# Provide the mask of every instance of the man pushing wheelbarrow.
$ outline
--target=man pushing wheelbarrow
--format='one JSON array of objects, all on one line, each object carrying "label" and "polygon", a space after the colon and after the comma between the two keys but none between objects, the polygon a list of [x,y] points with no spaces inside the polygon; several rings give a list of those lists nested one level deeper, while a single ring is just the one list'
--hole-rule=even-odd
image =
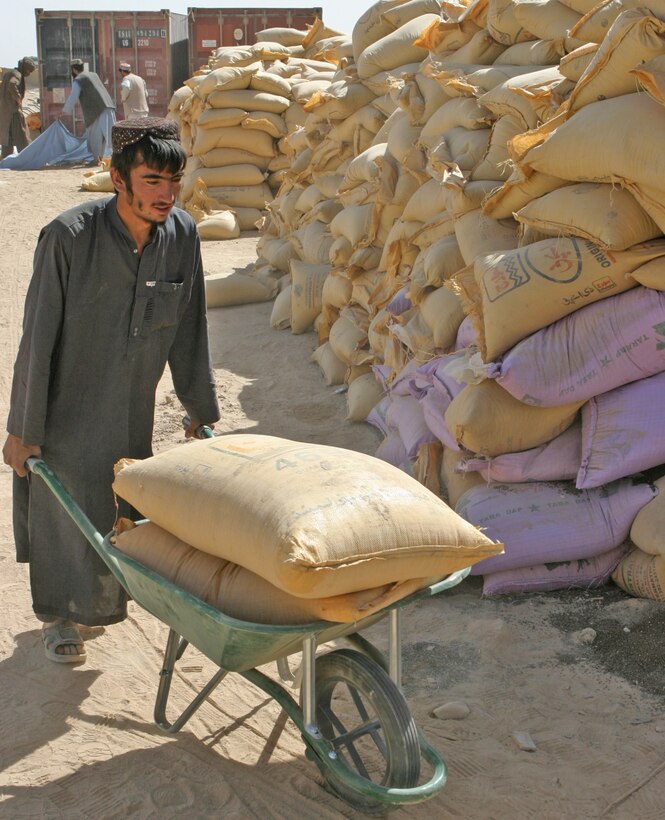
[{"label": "man pushing wheelbarrow", "polygon": [[111,173],[116,195],[85,203],[61,214],[42,230],[35,253],[33,274],[26,298],[22,338],[16,362],[3,458],[14,469],[13,508],[17,561],[29,564],[33,611],[43,623],[42,635],[47,658],[62,664],[85,660],[85,644],[76,625],[96,626],[114,624],[126,618],[127,594],[44,483],[28,478],[25,462],[29,456],[43,456],[104,532],[110,530],[118,514],[112,489],[114,463],[121,457],[143,458],[150,457],[156,388],[168,361],[176,393],[192,421],[185,433],[189,438],[202,422],[212,426],[220,417],[209,353],[204,285],[199,240],[193,218],[175,206],[186,159],[175,121],[156,118],[124,120],[113,127]]}]

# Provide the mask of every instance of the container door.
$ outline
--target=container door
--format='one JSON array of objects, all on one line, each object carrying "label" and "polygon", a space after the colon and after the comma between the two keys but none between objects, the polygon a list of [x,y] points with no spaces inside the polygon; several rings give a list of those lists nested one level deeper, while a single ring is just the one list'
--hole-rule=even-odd
[{"label": "container door", "polygon": [[[98,42],[96,21],[89,17],[79,18],[66,18],[43,18],[39,24],[40,51],[43,62],[42,71],[42,116],[43,128],[51,123],[55,113],[60,111],[71,90],[72,83],[70,63],[71,58],[80,58],[90,69],[97,72]],[[80,112],[77,107],[73,116],[62,121],[72,132],[80,136],[85,128]]]}]

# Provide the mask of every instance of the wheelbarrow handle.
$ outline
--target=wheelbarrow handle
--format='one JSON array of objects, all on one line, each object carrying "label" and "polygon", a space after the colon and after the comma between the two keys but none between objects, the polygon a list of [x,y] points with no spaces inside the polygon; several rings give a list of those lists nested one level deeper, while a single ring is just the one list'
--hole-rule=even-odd
[{"label": "wheelbarrow handle", "polygon": [[[203,439],[212,438],[214,435],[213,430],[208,426],[204,424],[200,424],[196,429],[194,433],[194,438],[199,439]],[[182,420],[182,424],[184,429],[188,428],[191,422],[190,416],[185,415]]]}]

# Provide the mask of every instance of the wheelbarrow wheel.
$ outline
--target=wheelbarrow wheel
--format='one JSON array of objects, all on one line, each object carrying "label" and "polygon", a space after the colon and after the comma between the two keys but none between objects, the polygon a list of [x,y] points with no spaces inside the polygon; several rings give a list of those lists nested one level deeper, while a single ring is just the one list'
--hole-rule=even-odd
[{"label": "wheelbarrow wheel", "polygon": [[[410,788],[416,786],[420,775],[420,751],[417,729],[403,695],[388,675],[376,662],[359,652],[349,649],[341,649],[317,658],[315,666],[316,701],[315,706],[316,723],[323,737],[331,743],[340,761],[349,769],[372,783],[394,788]],[[316,761],[330,788],[340,797],[355,808],[368,814],[379,815],[387,813],[391,806],[372,796],[363,794],[340,778],[322,761]]]}]

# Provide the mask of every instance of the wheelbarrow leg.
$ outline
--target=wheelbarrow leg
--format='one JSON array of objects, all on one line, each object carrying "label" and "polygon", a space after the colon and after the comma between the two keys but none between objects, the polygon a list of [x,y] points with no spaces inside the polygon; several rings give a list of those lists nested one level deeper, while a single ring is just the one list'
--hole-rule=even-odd
[{"label": "wheelbarrow leg", "polygon": [[177,634],[174,630],[170,629],[167,641],[154,710],[154,722],[164,731],[170,733],[178,732],[227,674],[226,670],[220,668],[210,680],[190,703],[172,725],[166,718],[166,708],[170,691],[172,676],[176,660],[180,659],[188,643]]}]

